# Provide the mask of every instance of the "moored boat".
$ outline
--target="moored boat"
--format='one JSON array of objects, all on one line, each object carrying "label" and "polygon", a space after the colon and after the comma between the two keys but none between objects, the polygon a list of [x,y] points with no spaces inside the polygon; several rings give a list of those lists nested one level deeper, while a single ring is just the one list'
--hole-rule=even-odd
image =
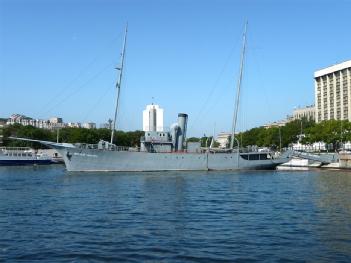
[{"label": "moored boat", "polygon": [[17,165],[36,165],[49,164],[53,163],[52,158],[45,154],[39,153],[34,150],[27,147],[1,147],[0,150],[0,165],[4,166]]}]

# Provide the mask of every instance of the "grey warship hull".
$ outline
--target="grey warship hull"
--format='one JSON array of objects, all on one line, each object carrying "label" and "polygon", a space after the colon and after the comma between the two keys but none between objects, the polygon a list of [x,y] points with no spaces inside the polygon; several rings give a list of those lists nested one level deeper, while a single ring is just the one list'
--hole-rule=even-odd
[{"label": "grey warship hull", "polygon": [[[203,170],[228,170],[251,169],[273,169],[278,165],[291,160],[287,157],[273,158],[260,160],[259,156],[264,154],[239,154],[235,152],[231,153],[212,153],[208,152],[202,153],[156,153],[144,152],[122,151],[109,151],[90,149],[69,148],[59,147],[54,147],[63,157],[67,171],[157,171],[180,170],[180,171]],[[250,156],[253,157],[254,160],[250,160]]]}]

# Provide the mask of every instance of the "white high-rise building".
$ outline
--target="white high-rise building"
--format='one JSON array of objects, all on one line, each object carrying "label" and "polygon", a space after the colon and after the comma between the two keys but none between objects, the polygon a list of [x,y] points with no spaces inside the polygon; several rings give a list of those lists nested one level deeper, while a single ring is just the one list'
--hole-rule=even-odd
[{"label": "white high-rise building", "polygon": [[163,122],[163,109],[158,106],[160,105],[156,105],[152,104],[153,105],[147,105],[145,110],[143,112],[143,131],[164,131]]},{"label": "white high-rise building", "polygon": [[328,67],[315,72],[314,76],[315,80],[315,101],[316,115],[315,113],[316,122],[320,122],[324,120],[347,120],[351,121],[351,60]]}]

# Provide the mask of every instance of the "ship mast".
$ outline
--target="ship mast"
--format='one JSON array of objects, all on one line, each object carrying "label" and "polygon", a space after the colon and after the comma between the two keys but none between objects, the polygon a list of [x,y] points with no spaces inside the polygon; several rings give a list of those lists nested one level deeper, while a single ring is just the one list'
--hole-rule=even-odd
[{"label": "ship mast", "polygon": [[120,67],[116,67],[116,68],[119,72],[118,81],[116,82],[117,94],[115,111],[112,129],[111,136],[111,144],[113,143],[115,128],[116,130],[116,123],[118,111],[119,101],[121,84],[123,72],[123,70],[125,55],[126,42],[127,38],[128,25],[126,25],[125,34],[124,38],[123,47],[121,55],[121,63]]},{"label": "ship mast", "polygon": [[246,43],[246,39],[247,27],[248,23],[246,20],[245,27],[243,37],[243,41],[241,57],[240,66],[240,71],[238,80],[237,85],[237,94],[235,102],[235,107],[233,116],[232,129],[231,140],[230,145],[230,149],[233,149],[234,143],[234,139],[236,127],[238,111],[239,109],[240,91],[242,79],[244,62],[245,57]]}]

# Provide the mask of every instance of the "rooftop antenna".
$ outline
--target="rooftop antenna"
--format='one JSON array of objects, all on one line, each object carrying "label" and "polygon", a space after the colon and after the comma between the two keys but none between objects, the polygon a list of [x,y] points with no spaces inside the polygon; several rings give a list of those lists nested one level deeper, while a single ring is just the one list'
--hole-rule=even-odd
[{"label": "rooftop antenna", "polygon": [[230,149],[233,149],[234,143],[234,139],[236,127],[238,111],[239,107],[240,91],[242,79],[244,62],[246,46],[246,38],[247,28],[248,22],[246,21],[244,30],[243,39],[243,44],[242,49],[240,67],[240,71],[237,86],[237,94],[235,102],[235,108],[233,116],[232,129],[231,140],[230,145]]},{"label": "rooftop antenna", "polygon": [[117,94],[115,111],[113,125],[111,135],[111,144],[113,143],[115,128],[116,130],[116,123],[118,111],[119,101],[121,84],[123,72],[123,70],[125,55],[126,42],[127,38],[128,25],[127,23],[125,30],[125,34],[124,38],[123,47],[121,55],[121,66],[115,68],[119,71],[119,75],[117,83],[116,81]]}]

